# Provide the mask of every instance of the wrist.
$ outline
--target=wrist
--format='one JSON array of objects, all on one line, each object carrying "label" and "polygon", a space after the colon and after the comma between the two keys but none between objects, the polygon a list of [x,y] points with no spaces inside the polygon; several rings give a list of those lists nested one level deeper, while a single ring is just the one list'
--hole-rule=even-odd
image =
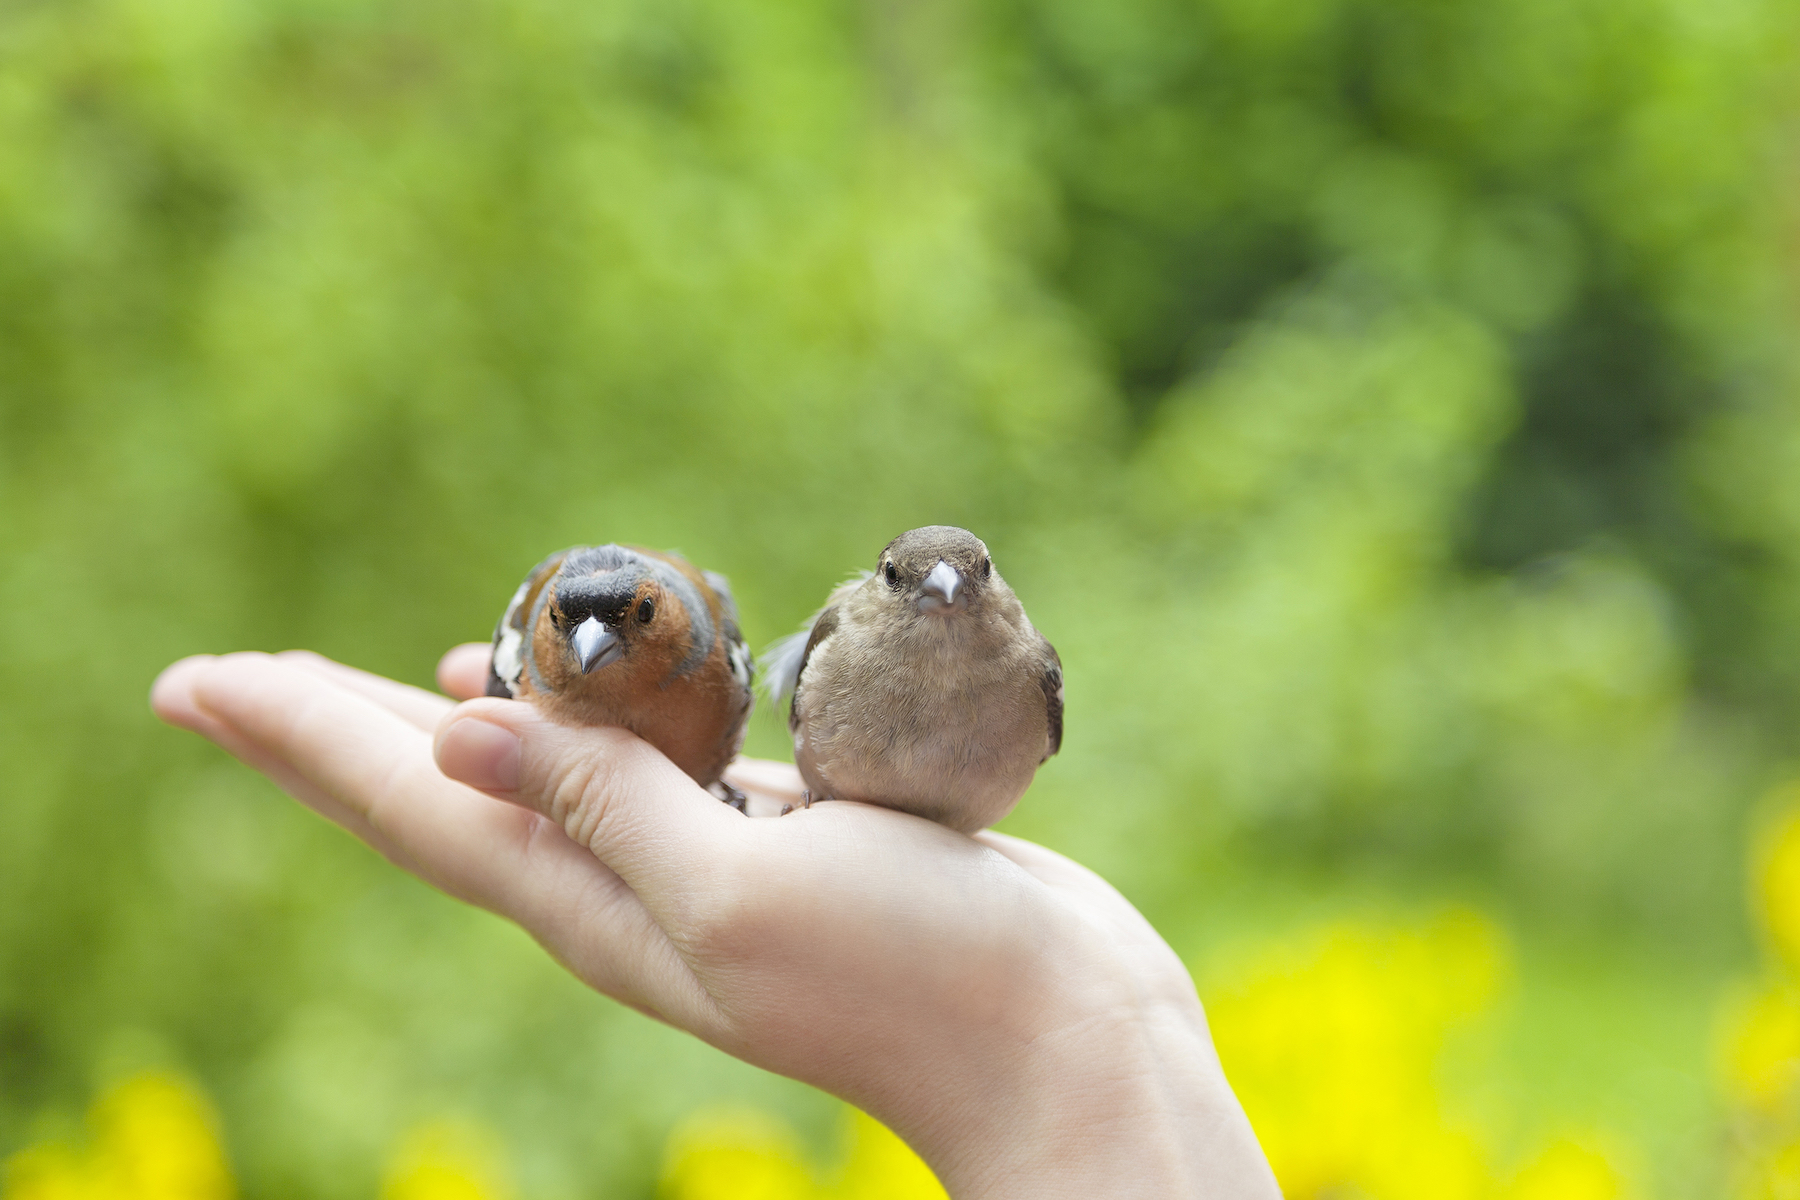
[{"label": "wrist", "polygon": [[1005,1061],[922,1138],[920,1147],[954,1200],[1058,1200],[1062,1198],[1208,1196],[1278,1200],[1279,1192],[1257,1140],[1218,1063],[1198,1000],[1183,972],[1180,993],[1147,1001],[1141,996],[1082,1006],[1023,1032]]}]

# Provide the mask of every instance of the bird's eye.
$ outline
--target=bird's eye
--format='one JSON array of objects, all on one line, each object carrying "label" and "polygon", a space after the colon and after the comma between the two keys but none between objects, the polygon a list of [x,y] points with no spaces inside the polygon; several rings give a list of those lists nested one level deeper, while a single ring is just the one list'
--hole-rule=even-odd
[{"label": "bird's eye", "polygon": [[981,565],[981,570],[983,578],[988,578],[991,574],[991,558],[984,558]]},{"label": "bird's eye", "polygon": [[646,597],[639,604],[637,610],[638,620],[643,623],[648,623],[654,619],[656,608],[652,599]]},{"label": "bird's eye", "polygon": [[898,581],[898,574],[894,563],[890,560],[884,565],[884,573],[886,581],[890,586],[896,585]]}]

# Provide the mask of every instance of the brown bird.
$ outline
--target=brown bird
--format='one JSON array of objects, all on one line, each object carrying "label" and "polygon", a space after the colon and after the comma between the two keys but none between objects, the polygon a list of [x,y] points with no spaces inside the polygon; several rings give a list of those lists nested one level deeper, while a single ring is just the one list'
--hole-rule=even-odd
[{"label": "brown bird", "polygon": [[900,535],[882,551],[876,571],[838,587],[807,629],[778,645],[768,657],[768,687],[774,698],[792,694],[789,722],[808,803],[825,799],[857,800],[907,811],[969,833],[991,824],[1011,810],[1042,763],[1061,748],[1064,700],[1061,663],[1052,645],[1033,627],[1016,596],[1001,577],[982,541],[961,528],[934,525]]},{"label": "brown bird", "polygon": [[752,658],[740,632],[735,605],[725,576],[697,569],[681,557],[633,547],[608,545],[564,550],[539,563],[520,586],[496,627],[487,695],[531,701],[555,721],[573,725],[624,726],[659,749],[691,777],[742,811],[744,796],[719,778],[740,748],[752,702]]}]

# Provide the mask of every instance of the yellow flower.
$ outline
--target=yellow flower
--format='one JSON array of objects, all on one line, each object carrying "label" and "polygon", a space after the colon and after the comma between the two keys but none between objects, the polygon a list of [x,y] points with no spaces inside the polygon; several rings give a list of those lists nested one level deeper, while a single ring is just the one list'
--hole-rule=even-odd
[{"label": "yellow flower", "polygon": [[1626,1194],[1624,1182],[1612,1164],[1603,1154],[1569,1140],[1563,1140],[1554,1144],[1520,1174],[1505,1194],[1506,1200],[1618,1200]]},{"label": "yellow flower", "polygon": [[1437,1059],[1450,1026],[1487,1005],[1497,987],[1503,956],[1498,931],[1473,914],[1458,914],[1422,930],[1391,930],[1344,923],[1261,954],[1240,975],[1237,985],[1210,996],[1207,1009],[1222,1060],[1289,1200],[1353,1191],[1388,1200],[1453,1200],[1486,1194],[1487,1171],[1476,1139],[1444,1117],[1433,1078]]},{"label": "yellow flower", "polygon": [[416,1127],[405,1136],[389,1162],[380,1194],[382,1200],[510,1200],[513,1193],[502,1166],[502,1156],[492,1138],[478,1127],[453,1121],[438,1121]]},{"label": "yellow flower", "polygon": [[794,1133],[778,1119],[751,1109],[720,1109],[701,1112],[678,1127],[669,1140],[660,1195],[666,1200],[947,1200],[946,1194],[928,1167],[901,1140],[874,1119],[846,1105],[841,1131],[841,1166],[833,1183],[820,1183],[822,1173],[807,1166]]},{"label": "yellow flower", "polygon": [[819,1194],[812,1175],[802,1159],[798,1142],[790,1129],[778,1119],[750,1109],[721,1109],[706,1110],[685,1120],[670,1136],[665,1154],[665,1167],[659,1194],[665,1200],[811,1200]]},{"label": "yellow flower", "polygon": [[854,1108],[846,1107],[843,1134],[848,1150],[842,1179],[839,1186],[824,1194],[834,1200],[947,1200],[947,1194],[930,1169],[902,1140],[874,1119]]},{"label": "yellow flower", "polygon": [[95,1113],[103,1156],[117,1184],[118,1194],[149,1200],[224,1200],[235,1192],[220,1143],[217,1121],[210,1104],[197,1089],[169,1075],[145,1075],[126,1081],[101,1098]]},{"label": "yellow flower", "polygon": [[1749,1194],[1769,1200],[1800,1200],[1800,1143],[1790,1143],[1777,1149],[1768,1157],[1759,1181],[1760,1186],[1754,1185]]},{"label": "yellow flower", "polygon": [[7,1163],[4,1193],[6,1200],[228,1200],[235,1191],[218,1137],[216,1118],[204,1097],[187,1083],[167,1074],[145,1074],[128,1079],[103,1095],[88,1115],[93,1138],[86,1152],[54,1143],[25,1150]]},{"label": "yellow flower", "polygon": [[1767,930],[1777,959],[1761,984],[1730,990],[1719,1005],[1717,1068],[1722,1088],[1735,1107],[1730,1169],[1737,1182],[1735,1194],[1760,1200],[1800,1200],[1800,988],[1793,977],[1800,968],[1800,782],[1778,787],[1764,802],[1778,814],[1757,835],[1751,857],[1752,905]]},{"label": "yellow flower", "polygon": [[1760,860],[1760,869],[1753,872],[1756,883],[1756,906],[1781,956],[1790,967],[1800,968],[1800,781],[1777,789],[1766,802],[1780,810],[1783,815],[1759,837],[1756,857]]},{"label": "yellow flower", "polygon": [[1721,1007],[1719,1073],[1730,1096],[1740,1104],[1771,1113],[1789,1098],[1800,1075],[1800,991],[1787,982],[1775,982],[1754,993],[1728,997]]}]

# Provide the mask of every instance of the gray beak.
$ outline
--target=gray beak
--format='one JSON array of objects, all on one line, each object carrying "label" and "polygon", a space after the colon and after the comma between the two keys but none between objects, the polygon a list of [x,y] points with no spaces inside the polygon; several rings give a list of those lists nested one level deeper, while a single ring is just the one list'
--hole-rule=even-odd
[{"label": "gray beak", "polygon": [[615,632],[591,615],[576,628],[571,638],[571,645],[580,663],[583,674],[591,673],[595,669],[613,661],[623,653],[623,645]]},{"label": "gray beak", "polygon": [[919,606],[922,611],[934,611],[955,606],[964,581],[959,572],[941,559],[932,569],[923,582]]}]

